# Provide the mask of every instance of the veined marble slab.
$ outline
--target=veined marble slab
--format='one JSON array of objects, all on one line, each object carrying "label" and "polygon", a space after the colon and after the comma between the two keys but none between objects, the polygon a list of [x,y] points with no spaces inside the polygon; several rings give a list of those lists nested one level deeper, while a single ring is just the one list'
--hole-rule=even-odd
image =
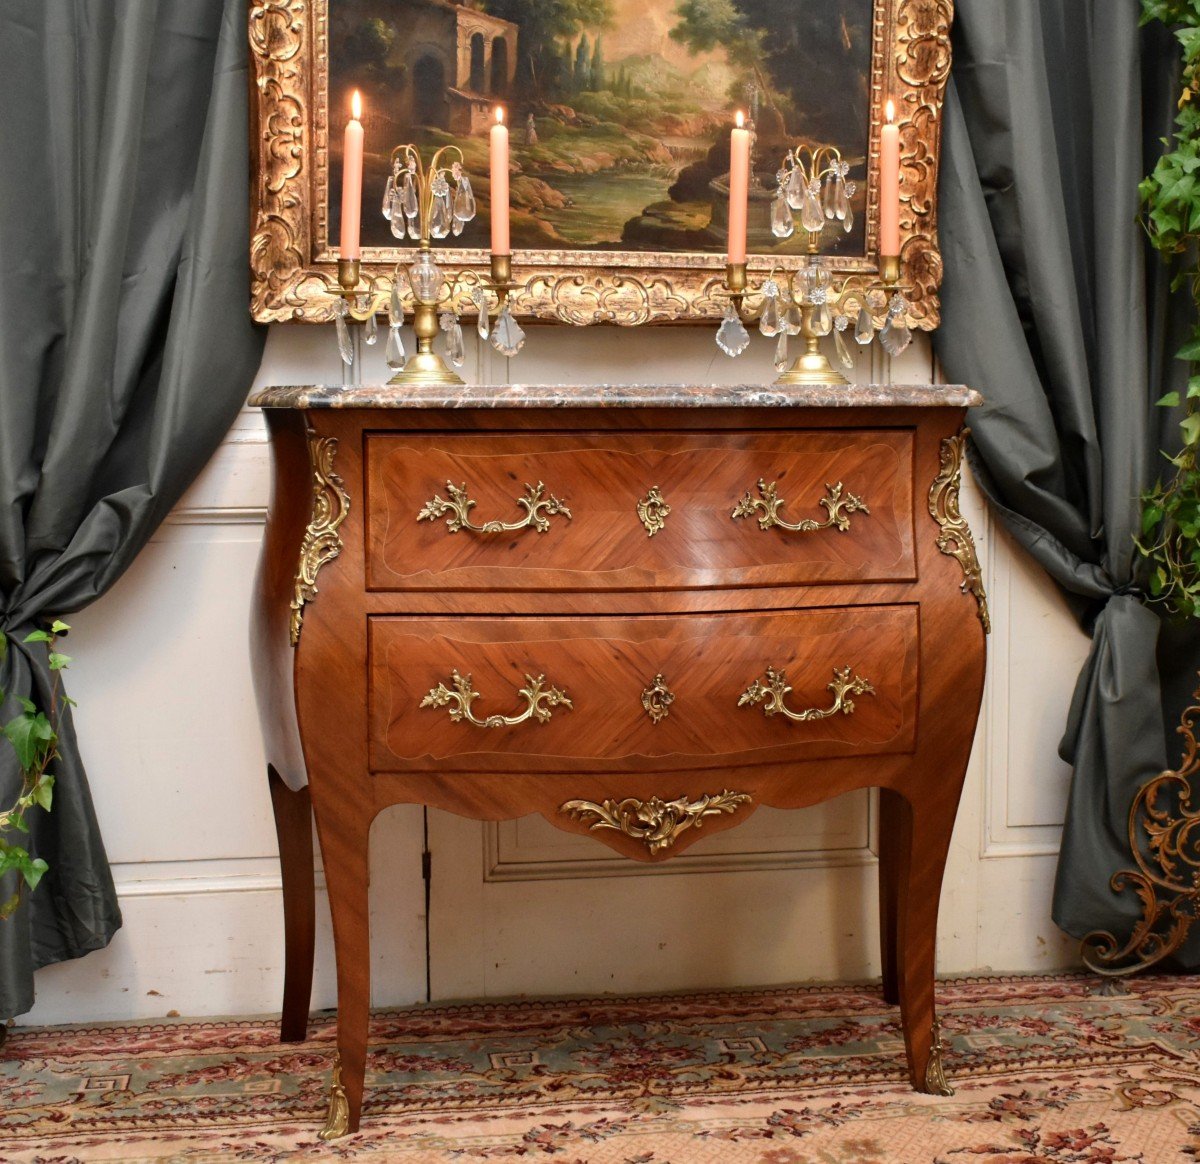
[{"label": "veined marble slab", "polygon": [[977,407],[984,402],[975,390],[959,385],[805,385],[787,386],[741,385],[674,385],[628,384],[575,386],[553,385],[370,385],[354,386],[286,385],[265,387],[252,395],[249,404],[264,408],[322,409],[335,408],[462,409],[537,408],[748,407],[852,408],[871,407]]}]

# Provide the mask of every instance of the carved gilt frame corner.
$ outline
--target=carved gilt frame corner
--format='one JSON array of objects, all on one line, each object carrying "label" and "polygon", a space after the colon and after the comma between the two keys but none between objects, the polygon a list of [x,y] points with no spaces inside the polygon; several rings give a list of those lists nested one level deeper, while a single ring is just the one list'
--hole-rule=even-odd
[{"label": "carved gilt frame corner", "polygon": [[[324,229],[329,129],[322,88],[328,69],[327,0],[253,0],[248,16],[252,71],[251,310],[254,320],[325,322],[334,318],[337,251],[318,243]],[[884,103],[890,95],[896,102],[901,144],[902,199],[901,218],[902,278],[910,290],[910,324],[929,331],[938,325],[942,261],[938,246],[936,197],[943,97],[949,72],[953,0],[874,0],[870,89],[871,127],[868,156],[867,255],[877,251],[879,134]],[[723,256],[714,254],[650,252],[541,250],[520,252],[518,261],[533,278],[512,300],[520,316],[579,325],[683,322],[720,317],[725,301],[715,293],[724,275]],[[377,303],[386,303],[394,264],[412,251],[368,247],[363,249],[363,272]],[[866,282],[877,273],[873,258],[847,257],[830,259],[830,266]],[[750,270],[795,267],[801,259],[750,255]],[[455,249],[455,260],[483,271],[488,256],[479,250]]]}]

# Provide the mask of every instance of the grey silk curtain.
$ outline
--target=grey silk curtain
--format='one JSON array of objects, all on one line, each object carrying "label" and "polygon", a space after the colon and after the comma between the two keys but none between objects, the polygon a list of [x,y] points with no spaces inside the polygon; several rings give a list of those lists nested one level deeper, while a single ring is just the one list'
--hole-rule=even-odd
[{"label": "grey silk curtain", "polygon": [[[13,646],[0,680],[4,689],[44,699],[49,681],[44,650],[19,645],[39,620],[83,607],[112,585],[214,450],[244,399],[261,355],[262,335],[248,321],[248,152],[245,0],[0,0],[0,420],[0,626]],[[66,724],[52,812],[30,814],[32,848],[49,862],[50,872],[14,918],[0,924],[0,1020],[32,1006],[34,969],[105,946],[121,923],[81,756],[88,752]],[[0,790],[7,800],[18,779],[10,748],[0,740]],[[154,707],[128,707],[128,732],[155,715]],[[146,626],[138,648],[154,652],[155,628]]]},{"label": "grey silk curtain", "polygon": [[1077,938],[1101,927],[1126,936],[1139,910],[1129,894],[1119,899],[1109,888],[1110,874],[1132,864],[1125,833],[1128,810],[1139,785],[1179,759],[1178,744],[1169,743],[1163,723],[1178,715],[1187,674],[1200,666],[1195,639],[1168,626],[1141,601],[1133,536],[1138,530],[1138,494],[1160,471],[1156,450],[1170,439],[1171,418],[1152,402],[1186,376],[1186,366],[1172,359],[1190,305],[1167,291],[1168,272],[1146,245],[1138,221],[1137,182],[1151,167],[1172,122],[1176,47],[1161,26],[1139,31],[1137,0],[960,0],[956,6],[952,79],[945,112],[939,215],[945,266],[942,325],[934,340],[948,378],[978,387],[988,403],[973,416],[973,467],[999,518],[1072,598],[1094,642],[1076,687],[1060,752],[1074,769],[1054,900],[1054,921]]}]

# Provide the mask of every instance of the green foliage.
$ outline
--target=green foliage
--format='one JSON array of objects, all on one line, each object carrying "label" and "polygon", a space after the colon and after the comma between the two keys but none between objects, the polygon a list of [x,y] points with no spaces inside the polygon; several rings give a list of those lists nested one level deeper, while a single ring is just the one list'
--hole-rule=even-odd
[{"label": "green foliage", "polygon": [[[1164,151],[1153,171],[1139,185],[1143,221],[1152,245],[1166,257],[1188,256],[1191,264],[1173,281],[1173,289],[1187,288],[1200,307],[1200,272],[1195,265],[1200,235],[1200,0],[1142,0],[1142,23],[1158,20],[1173,26],[1183,55],[1183,86],[1173,137],[1163,141]],[[1175,615],[1200,618],[1200,469],[1197,464],[1200,441],[1200,375],[1192,374],[1182,400],[1178,391],[1167,392],[1157,403],[1166,408],[1182,408],[1180,452],[1173,456],[1164,455],[1172,469],[1142,496],[1141,535],[1136,543],[1147,564],[1151,600],[1161,602]],[[1176,357],[1196,367],[1200,362],[1200,323]]]},{"label": "green foliage", "polygon": [[[47,645],[50,670],[55,673],[49,710],[42,710],[30,699],[20,696],[13,697],[21,710],[0,731],[15,753],[21,775],[20,791],[11,806],[0,812],[0,876],[15,871],[18,875],[16,892],[0,903],[0,921],[11,917],[19,905],[24,891],[35,890],[48,868],[44,859],[33,857],[15,837],[30,832],[26,814],[35,808],[48,812],[52,808],[54,780],[49,768],[58,755],[57,724],[60,704],[72,702],[60,693],[60,672],[70,663],[70,657],[53,649],[59,637],[70,628],[57,619],[48,630],[37,630],[26,636],[24,643]],[[0,632],[0,663],[9,650],[7,638]],[[6,695],[0,690],[0,705]]]}]

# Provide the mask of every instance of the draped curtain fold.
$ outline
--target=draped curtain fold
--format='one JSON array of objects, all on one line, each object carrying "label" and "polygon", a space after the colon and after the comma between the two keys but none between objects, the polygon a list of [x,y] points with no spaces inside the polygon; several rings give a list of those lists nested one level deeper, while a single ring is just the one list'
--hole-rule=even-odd
[{"label": "draped curtain fold", "polygon": [[[942,326],[933,338],[946,375],[982,390],[987,404],[972,417],[971,466],[1001,522],[1070,596],[1094,641],[1075,689],[1059,753],[1074,769],[1054,895],[1055,923],[1077,938],[1099,928],[1126,935],[1139,911],[1135,900],[1112,893],[1110,875],[1133,864],[1126,835],[1129,809],[1139,785],[1169,765],[1161,668],[1169,655],[1174,669],[1199,666],[1195,638],[1171,628],[1142,600],[1134,538],[1139,530],[1139,494],[1161,470],[1156,453],[1166,429],[1152,402],[1186,378],[1186,366],[1170,358],[1183,339],[1192,303],[1167,289],[1170,273],[1149,248],[1138,220],[1138,181],[1150,169],[1172,124],[1177,48],[1161,26],[1139,30],[1139,3],[1078,0],[957,0],[953,66],[945,108],[938,222],[945,265]],[[1200,943],[1192,942],[1184,960],[1200,962]]]},{"label": "draped curtain fold", "polygon": [[[45,650],[20,643],[40,620],[82,608],[113,584],[211,455],[242,405],[259,362],[264,334],[249,321],[246,0],[0,0],[0,249],[5,269],[0,296],[0,627],[13,644],[0,675],[0,688],[46,702],[50,681]],[[70,716],[63,720],[52,813],[32,812],[28,845],[51,869],[14,918],[0,924],[0,1020],[32,1007],[34,969],[105,946],[120,925],[120,913]],[[8,803],[20,782],[13,753],[0,746],[0,803]],[[130,724],[153,713],[153,708],[130,708]],[[147,628],[144,647],[153,651],[153,628]]]}]

